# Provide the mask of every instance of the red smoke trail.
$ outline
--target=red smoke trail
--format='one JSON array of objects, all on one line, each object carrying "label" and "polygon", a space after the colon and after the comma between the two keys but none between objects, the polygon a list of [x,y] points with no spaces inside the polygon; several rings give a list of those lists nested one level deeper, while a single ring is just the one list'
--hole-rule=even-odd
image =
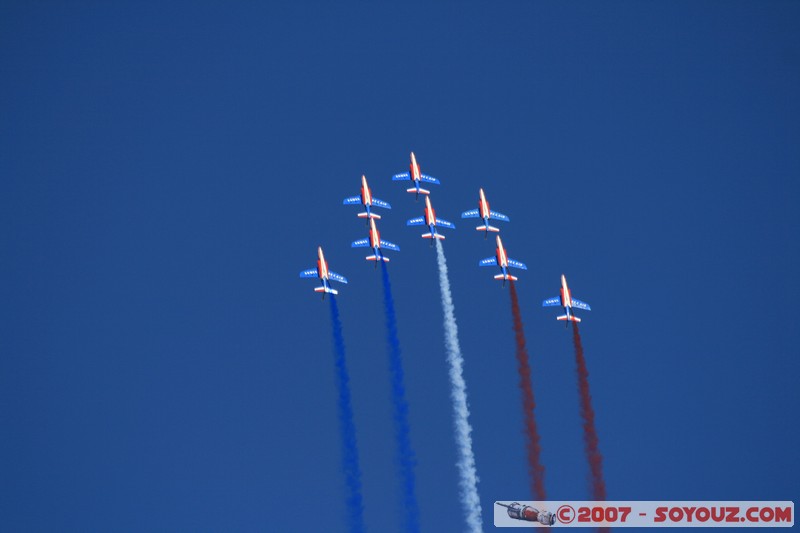
[{"label": "red smoke trail", "polygon": [[535,403],[531,380],[531,372],[516,288],[513,279],[510,283],[511,304],[513,319],[513,326],[516,342],[516,355],[518,364],[519,386],[522,393],[522,399],[529,473],[533,500],[538,501],[546,500],[544,484],[544,468],[540,461],[540,439],[534,415]]},{"label": "red smoke trail", "polygon": [[599,442],[595,427],[594,416],[588,379],[589,375],[584,357],[580,334],[577,323],[573,323],[573,341],[574,341],[580,399],[580,413],[583,420],[585,447],[586,453],[590,468],[592,501],[604,501],[606,497],[606,490],[602,472],[602,458],[598,446]]}]

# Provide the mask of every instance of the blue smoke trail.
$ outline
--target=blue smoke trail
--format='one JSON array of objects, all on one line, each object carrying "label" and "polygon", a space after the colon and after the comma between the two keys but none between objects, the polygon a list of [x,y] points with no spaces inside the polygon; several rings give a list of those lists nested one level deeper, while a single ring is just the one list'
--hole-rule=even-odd
[{"label": "blue smoke trail", "polygon": [[339,312],[335,297],[331,293],[330,303],[334,345],[340,427],[342,442],[342,455],[345,478],[348,491],[347,502],[347,509],[350,532],[359,533],[364,531],[362,494],[361,489],[361,476],[349,385],[349,377],[345,357],[345,348]]},{"label": "blue smoke trail", "polygon": [[402,480],[402,494],[406,517],[406,530],[412,532],[419,532],[419,511],[415,493],[415,472],[416,458],[409,438],[408,405],[405,397],[404,374],[400,346],[398,338],[396,316],[388,270],[382,261],[382,275],[384,294],[384,302],[386,314],[387,338],[389,353],[394,426],[397,445],[398,463]]}]

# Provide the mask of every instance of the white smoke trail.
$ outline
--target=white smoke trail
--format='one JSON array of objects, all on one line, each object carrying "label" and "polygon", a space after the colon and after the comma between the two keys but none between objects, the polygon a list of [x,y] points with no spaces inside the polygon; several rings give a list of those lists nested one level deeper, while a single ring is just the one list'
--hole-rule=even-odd
[{"label": "white smoke trail", "polygon": [[463,358],[460,348],[446,261],[441,243],[436,239],[436,247],[444,317],[445,341],[451,386],[451,395],[454,413],[454,426],[458,451],[458,462],[460,493],[469,531],[478,532],[482,531],[482,522],[480,502],[477,487],[478,480],[472,444],[466,386],[463,376]]}]

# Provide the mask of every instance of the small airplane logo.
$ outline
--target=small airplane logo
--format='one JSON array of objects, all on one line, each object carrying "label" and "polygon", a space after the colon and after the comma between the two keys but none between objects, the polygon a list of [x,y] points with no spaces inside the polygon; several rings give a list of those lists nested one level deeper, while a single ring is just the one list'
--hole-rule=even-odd
[{"label": "small airplane logo", "polygon": [[479,261],[479,266],[499,266],[501,269],[501,274],[495,275],[494,279],[503,280],[503,287],[508,279],[514,281],[519,279],[508,272],[509,267],[520,269],[527,270],[527,266],[523,263],[508,257],[507,253],[503,246],[500,236],[498,235],[496,238],[497,249],[496,247],[496,255]]},{"label": "small airplane logo", "polygon": [[436,239],[442,240],[446,237],[437,232],[436,228],[440,226],[451,229],[455,229],[455,226],[450,222],[436,217],[434,209],[432,207],[429,197],[425,196],[425,209],[424,216],[411,219],[407,221],[407,226],[427,225],[429,228],[429,232],[422,234],[422,238],[427,238],[431,239],[431,247],[433,244],[433,240]]},{"label": "small airplane logo", "polygon": [[553,526],[556,520],[553,513],[546,511],[537,509],[533,507],[514,502],[510,504],[506,504],[501,502],[494,502],[498,505],[506,508],[509,516],[514,519],[532,522],[537,522],[543,525]]},{"label": "small airplane logo", "polygon": [[328,266],[324,256],[322,248],[318,246],[318,254],[317,267],[312,269],[307,270],[300,272],[300,278],[319,278],[322,282],[322,286],[314,288],[314,292],[322,292],[322,299],[328,293],[336,295],[338,291],[332,288],[329,283],[331,280],[346,284],[348,283],[346,278],[334,272],[328,270]]},{"label": "small airplane logo", "polygon": [[562,306],[565,310],[565,314],[557,317],[558,321],[565,321],[565,327],[570,322],[578,323],[582,320],[572,313],[573,308],[590,311],[591,307],[587,304],[573,297],[568,287],[565,276],[562,273],[561,280],[562,286],[560,290],[560,296],[547,299],[543,301],[543,307],[556,306]]},{"label": "small airplane logo", "polygon": [[420,187],[421,182],[440,184],[439,180],[433,177],[421,173],[420,168],[415,158],[415,154],[411,152],[410,172],[408,172],[397,174],[392,177],[393,181],[414,181],[414,187],[408,188],[407,193],[415,193],[415,199],[418,199],[420,194],[429,195],[431,192]]},{"label": "small airplane logo", "polygon": [[350,246],[354,248],[363,247],[373,247],[373,255],[367,256],[366,260],[375,262],[376,268],[378,261],[388,262],[391,260],[382,253],[383,248],[399,252],[400,248],[395,244],[381,239],[374,219],[369,220],[370,227],[369,238],[354,241]]},{"label": "small airplane logo", "polygon": [[489,220],[498,220],[507,222],[511,221],[507,216],[501,213],[490,210],[489,204],[485,197],[482,187],[479,191],[479,198],[478,209],[475,209],[463,212],[461,216],[463,218],[479,218],[483,219],[483,225],[477,226],[476,230],[485,232],[484,238],[488,237],[488,232],[500,232],[499,228],[494,227],[489,224]]},{"label": "small airplane logo", "polygon": [[362,175],[362,181],[361,192],[359,196],[356,196],[345,198],[343,202],[344,205],[355,205],[360,204],[365,207],[365,211],[357,214],[358,218],[379,219],[382,217],[376,213],[372,212],[372,207],[379,207],[387,209],[392,209],[389,203],[373,197],[370,189],[368,185],[366,177]]}]

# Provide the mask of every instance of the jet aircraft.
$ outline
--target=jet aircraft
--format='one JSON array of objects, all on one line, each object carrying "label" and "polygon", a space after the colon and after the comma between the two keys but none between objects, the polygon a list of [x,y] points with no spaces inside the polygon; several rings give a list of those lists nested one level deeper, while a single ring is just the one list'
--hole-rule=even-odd
[{"label": "jet aircraft", "polygon": [[311,269],[300,272],[300,278],[319,278],[322,282],[322,286],[314,288],[314,292],[322,292],[322,298],[324,299],[325,293],[338,294],[337,290],[332,288],[329,283],[331,280],[346,284],[348,283],[346,278],[334,272],[328,270],[328,266],[323,254],[322,248],[318,246],[318,259],[316,268]]},{"label": "jet aircraft", "polygon": [[425,208],[424,216],[411,219],[407,221],[407,226],[428,225],[430,232],[422,234],[422,238],[427,238],[431,239],[431,247],[433,244],[433,239],[438,239],[442,240],[446,237],[437,232],[436,228],[440,226],[451,229],[455,229],[455,226],[450,222],[436,217],[435,212],[431,205],[430,199],[426,195],[425,200],[426,205]]},{"label": "jet aircraft", "polygon": [[347,197],[343,202],[344,205],[353,205],[360,204],[365,207],[365,211],[357,214],[358,218],[379,219],[382,217],[376,213],[372,213],[372,206],[388,209],[392,209],[389,203],[373,197],[370,189],[368,185],[366,177],[362,175],[362,183],[360,196]]},{"label": "jet aircraft", "polygon": [[369,238],[354,241],[350,246],[354,248],[361,247],[373,247],[373,255],[366,256],[366,260],[375,262],[376,268],[378,261],[388,262],[391,260],[382,253],[383,248],[399,252],[400,248],[395,244],[381,239],[375,223],[374,219],[369,220],[370,227]]},{"label": "jet aircraft", "polygon": [[460,216],[463,218],[479,218],[483,219],[483,225],[477,226],[476,231],[484,231],[484,237],[488,237],[488,232],[500,232],[499,228],[494,227],[489,224],[489,220],[498,220],[507,222],[511,221],[507,216],[501,213],[490,210],[489,204],[485,197],[482,187],[479,191],[479,196],[478,209],[466,211]]},{"label": "jet aircraft", "polygon": [[503,280],[503,287],[507,280],[515,281],[519,278],[510,274],[508,270],[509,267],[520,269],[527,270],[527,266],[523,263],[508,257],[499,235],[496,238],[497,249],[496,247],[496,255],[479,261],[479,266],[499,266],[501,270],[501,274],[495,275],[494,279]]},{"label": "jet aircraft", "polygon": [[591,307],[587,304],[577,299],[572,297],[565,277],[562,273],[561,280],[562,286],[560,290],[560,295],[543,301],[543,307],[556,306],[562,306],[565,310],[565,314],[557,317],[558,321],[565,321],[565,327],[570,322],[578,323],[582,320],[572,313],[573,308],[590,311]]},{"label": "jet aircraft", "polygon": [[406,172],[397,174],[392,177],[393,181],[414,181],[414,187],[408,188],[407,193],[415,193],[415,199],[418,199],[420,194],[429,195],[431,192],[420,187],[421,182],[440,184],[439,180],[433,177],[421,173],[420,168],[415,158],[415,154],[411,152],[410,172]]}]

